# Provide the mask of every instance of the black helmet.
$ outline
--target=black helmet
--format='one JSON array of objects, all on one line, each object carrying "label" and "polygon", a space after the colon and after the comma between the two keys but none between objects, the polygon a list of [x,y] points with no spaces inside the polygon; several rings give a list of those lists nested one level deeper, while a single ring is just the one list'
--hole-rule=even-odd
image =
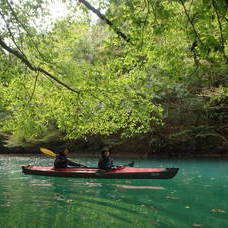
[{"label": "black helmet", "polygon": [[108,152],[109,150],[109,148],[107,147],[103,147],[101,151],[102,152]]}]

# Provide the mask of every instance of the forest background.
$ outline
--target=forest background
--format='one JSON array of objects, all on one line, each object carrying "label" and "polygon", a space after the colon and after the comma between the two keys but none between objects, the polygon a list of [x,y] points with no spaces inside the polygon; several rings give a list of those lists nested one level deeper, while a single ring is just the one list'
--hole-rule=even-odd
[{"label": "forest background", "polygon": [[228,148],[228,0],[90,0],[70,0],[61,2],[67,7],[66,15],[53,21],[50,18],[50,4],[54,5],[57,1],[36,0],[1,0],[0,7],[0,152],[35,152],[40,145],[58,150],[68,143],[75,151],[95,153],[104,146],[108,146],[116,153],[134,154],[138,156],[195,156],[226,155]]}]

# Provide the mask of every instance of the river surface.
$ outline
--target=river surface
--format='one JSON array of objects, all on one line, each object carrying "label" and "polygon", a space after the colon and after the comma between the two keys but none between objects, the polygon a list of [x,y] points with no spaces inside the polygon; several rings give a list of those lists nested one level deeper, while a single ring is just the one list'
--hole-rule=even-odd
[{"label": "river surface", "polygon": [[[224,228],[228,228],[228,160],[214,159],[163,160],[135,160],[135,167],[179,167],[180,169],[176,177],[169,180],[112,180],[90,179],[80,179],[49,177],[25,175],[21,171],[21,165],[52,165],[52,159],[48,157],[38,156],[37,157],[0,155],[0,228],[42,228],[51,227],[56,228],[95,227],[97,228],[108,227],[140,227],[183,228],[187,227]],[[81,158],[78,160],[91,166],[96,166],[97,162],[95,159]],[[120,160],[114,161],[119,164],[125,164],[130,161]]]}]

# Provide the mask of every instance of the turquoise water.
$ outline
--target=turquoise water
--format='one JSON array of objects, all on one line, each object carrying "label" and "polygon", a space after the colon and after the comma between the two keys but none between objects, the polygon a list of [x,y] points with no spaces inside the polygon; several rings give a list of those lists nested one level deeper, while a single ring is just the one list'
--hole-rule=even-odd
[{"label": "turquoise water", "polygon": [[[19,227],[24,228],[61,227],[132,227],[168,227],[183,228],[187,227],[228,228],[228,160],[221,160],[217,159],[205,160],[135,160],[135,167],[180,167],[179,172],[175,178],[168,180],[107,180],[85,179],[75,179],[48,177],[26,175],[21,172],[20,166],[29,164],[42,165],[52,165],[52,158],[18,156],[0,155],[0,228],[15,228]],[[94,159],[80,159],[80,161],[95,167],[97,161]],[[117,160],[116,162],[123,164],[129,161]]]}]

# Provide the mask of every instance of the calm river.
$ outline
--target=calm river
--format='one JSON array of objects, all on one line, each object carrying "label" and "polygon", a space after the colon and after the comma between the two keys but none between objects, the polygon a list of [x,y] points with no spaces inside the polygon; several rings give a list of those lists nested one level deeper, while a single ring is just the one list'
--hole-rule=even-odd
[{"label": "calm river", "polygon": [[[183,160],[135,160],[135,167],[178,167],[181,169],[175,178],[168,180],[119,180],[79,179],[48,177],[26,175],[21,172],[21,165],[52,165],[52,159],[41,156],[35,157],[0,155],[0,227],[3,228],[36,228],[62,228],[89,227],[87,228],[118,227],[140,227],[183,228],[187,227],[224,228],[228,228],[228,160],[213,159]],[[78,160],[94,167],[97,162],[95,159],[80,159]],[[125,160],[115,160],[116,163],[123,164],[129,162]]]}]

